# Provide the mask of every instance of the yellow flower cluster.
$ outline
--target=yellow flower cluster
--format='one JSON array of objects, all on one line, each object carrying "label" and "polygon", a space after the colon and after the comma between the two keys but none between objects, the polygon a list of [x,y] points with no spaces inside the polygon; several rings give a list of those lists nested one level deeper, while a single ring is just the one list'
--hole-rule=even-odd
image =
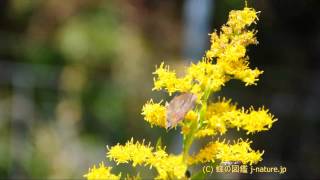
[{"label": "yellow flower cluster", "polygon": [[159,90],[163,88],[165,88],[170,95],[175,92],[185,92],[189,91],[191,87],[191,81],[193,80],[187,77],[183,78],[177,78],[175,72],[169,70],[169,66],[164,66],[164,63],[161,63],[160,67],[156,69],[156,71],[152,74],[156,74],[157,75],[159,80],[155,80],[154,82],[154,86],[153,90]]},{"label": "yellow flower cluster", "polygon": [[116,175],[115,175],[110,172],[112,168],[110,167],[106,167],[103,162],[101,164],[100,162],[98,169],[94,164],[93,168],[90,168],[88,173],[83,176],[89,180],[116,180],[120,179],[121,175],[122,174]]},{"label": "yellow flower cluster", "polygon": [[255,37],[256,31],[252,30],[248,30],[247,27],[249,26],[257,20],[257,13],[254,9],[245,7],[243,10],[230,11],[229,18],[227,24],[222,27],[222,30],[219,35],[216,31],[211,34],[211,47],[206,54],[206,58],[210,60],[216,59],[216,64],[222,69],[224,73],[230,76],[230,78],[234,78],[239,79],[246,83],[246,85],[253,85],[258,80],[258,76],[264,72],[257,69],[250,69],[248,60],[250,59],[246,55],[246,47],[251,44],[256,44],[258,43]]},{"label": "yellow flower cluster", "polygon": [[185,120],[192,121],[193,121],[197,120],[198,116],[196,112],[192,110],[191,110],[186,114],[185,119]]},{"label": "yellow flower cluster", "polygon": [[233,144],[218,141],[209,143],[209,144],[199,151],[199,153],[193,156],[189,157],[188,162],[190,164],[195,164],[200,162],[203,163],[210,162],[214,162],[215,160],[219,160],[222,162],[235,162],[240,161],[244,164],[248,164],[249,163],[251,165],[256,163],[262,160],[261,156],[262,156],[264,152],[255,151],[251,149],[250,144],[253,142],[246,140],[248,141],[243,141],[242,139],[238,139],[238,141],[233,143]]},{"label": "yellow flower cluster", "polygon": [[[237,106],[231,103],[231,100],[227,100],[223,97],[222,99],[214,103],[209,104],[207,109],[206,116],[206,120],[196,133],[196,137],[200,138],[202,137],[215,135],[218,133],[221,135],[226,133],[228,128],[232,128],[236,127],[238,131],[240,128],[248,132],[246,134],[253,133],[268,130],[271,128],[273,123],[277,121],[272,114],[268,113],[268,109],[260,108],[258,110],[254,110],[252,106],[249,110],[244,110],[244,108],[238,109]],[[188,124],[183,124],[183,126],[188,126]]]},{"label": "yellow flower cluster", "polygon": [[229,79],[224,73],[220,66],[213,64],[210,61],[204,60],[194,64],[192,63],[187,69],[187,73],[184,77],[180,78],[176,77],[176,73],[174,71],[170,71],[168,66],[164,66],[164,63],[161,63],[160,67],[155,70],[154,74],[158,77],[154,81],[154,86],[153,90],[160,90],[164,89],[171,95],[176,92],[190,92],[196,94],[200,100],[203,94],[207,88],[213,91],[218,91],[223,86],[225,82],[229,80]]},{"label": "yellow flower cluster", "polygon": [[144,105],[142,109],[142,113],[140,113],[144,116],[144,120],[145,120],[151,124],[152,127],[154,125],[159,126],[165,128],[166,126],[166,108],[160,104],[162,103],[154,103],[152,99]]},{"label": "yellow flower cluster", "polygon": [[138,142],[134,143],[133,138],[124,145],[118,145],[108,148],[107,157],[111,160],[115,161],[118,164],[123,163],[127,163],[132,162],[134,168],[137,165],[150,166],[150,168],[154,167],[157,169],[158,175],[156,179],[166,179],[170,178],[175,177],[179,179],[183,178],[187,168],[187,165],[184,163],[181,155],[175,156],[177,155],[169,155],[163,150],[165,149],[157,148],[155,151],[154,148],[150,146],[150,144],[146,145]]}]

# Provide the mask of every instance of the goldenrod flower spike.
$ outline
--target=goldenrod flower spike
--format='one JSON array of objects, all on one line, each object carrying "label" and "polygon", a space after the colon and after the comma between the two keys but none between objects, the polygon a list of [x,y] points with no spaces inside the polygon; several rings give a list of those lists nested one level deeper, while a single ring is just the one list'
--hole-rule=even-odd
[{"label": "goldenrod flower spike", "polygon": [[[248,140],[243,140],[240,138],[232,143],[226,140],[220,141],[219,136],[227,133],[230,128],[244,131],[248,134],[251,134],[269,130],[277,119],[264,107],[258,108],[251,107],[247,109],[240,107],[229,99],[223,97],[211,101],[212,94],[221,90],[227,83],[230,79],[237,79],[243,81],[245,86],[256,85],[258,80],[263,71],[256,68],[251,69],[249,65],[249,58],[247,54],[247,46],[258,43],[255,36],[257,32],[256,30],[249,30],[250,26],[258,20],[257,13],[254,9],[246,7],[242,10],[236,10],[229,12],[228,22],[222,26],[221,31],[214,31],[210,36],[211,46],[202,59],[197,63],[191,63],[185,70],[184,75],[177,77],[176,73],[162,62],[158,68],[156,66],[153,90],[159,91],[164,89],[170,96],[175,95],[177,97],[170,101],[169,105],[162,105],[162,101],[155,103],[152,99],[145,104],[142,108],[142,113],[144,120],[150,123],[151,127],[156,126],[166,128],[169,126],[170,119],[179,119],[174,123],[181,127],[181,133],[183,136],[183,149],[180,154],[174,155],[166,152],[165,147],[157,143],[156,147],[152,147],[149,143],[134,141],[133,138],[124,145],[119,144],[107,148],[106,158],[118,164],[129,164],[134,167],[139,166],[145,166],[150,169],[155,169],[157,173],[155,179],[187,179],[186,174],[188,167],[210,162],[240,162],[243,164],[255,164],[261,161],[264,151],[254,150],[250,146],[252,142]],[[111,174],[111,168],[100,164],[99,168],[93,167],[85,177],[90,180],[99,179],[119,179],[121,174],[117,175]],[[189,151],[194,141],[206,137],[219,140],[213,140],[200,149],[198,153],[190,155]],[[198,97],[193,101],[188,101],[186,97]],[[125,179],[139,179],[140,175],[133,178],[129,176]]]},{"label": "goldenrod flower spike", "polygon": [[237,130],[244,129],[248,134],[263,131],[269,130],[274,122],[277,121],[272,114],[270,114],[268,110],[263,107],[256,110],[251,106],[248,111],[243,108],[237,108],[237,105],[231,103],[231,99],[227,100],[223,97],[221,101],[220,99],[214,103],[210,103],[207,108],[206,117],[207,120],[195,135],[195,136],[199,138],[207,136],[217,135],[217,134],[221,135],[226,133],[228,128],[237,128]]}]

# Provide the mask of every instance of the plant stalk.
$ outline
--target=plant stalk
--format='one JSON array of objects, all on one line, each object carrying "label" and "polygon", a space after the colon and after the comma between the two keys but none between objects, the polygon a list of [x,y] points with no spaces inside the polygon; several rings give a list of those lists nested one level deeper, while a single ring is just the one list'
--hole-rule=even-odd
[{"label": "plant stalk", "polygon": [[207,110],[207,102],[210,95],[211,90],[207,88],[205,92],[202,101],[202,105],[200,110],[198,111],[199,115],[197,121],[193,121],[190,128],[191,129],[189,133],[188,134],[184,136],[183,143],[183,159],[186,164],[188,159],[189,153],[189,151],[194,139],[194,136],[198,129],[202,124],[205,119],[205,115]]}]

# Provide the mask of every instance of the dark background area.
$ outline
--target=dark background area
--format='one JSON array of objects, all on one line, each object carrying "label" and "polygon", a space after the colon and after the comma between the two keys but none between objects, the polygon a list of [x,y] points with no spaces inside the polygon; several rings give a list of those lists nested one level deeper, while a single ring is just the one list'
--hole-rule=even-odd
[{"label": "dark background area", "polygon": [[[187,63],[199,60],[209,45],[209,38],[207,34],[225,23],[230,10],[243,8],[244,0],[204,0],[192,5],[191,0],[179,1],[163,0],[71,0],[67,1],[47,0],[1,0],[0,5],[0,178],[78,178],[87,172],[88,167],[105,159],[105,146],[124,142],[132,137],[138,140],[143,139],[155,143],[158,136],[162,136],[170,151],[179,152],[177,145],[179,138],[178,131],[166,131],[155,127],[151,129],[140,114],[142,106],[146,100],[152,98],[157,100],[169,98],[165,94],[151,91],[153,82],[152,71],[163,60],[173,68],[180,69]],[[271,174],[256,174],[252,176],[231,177],[243,179],[250,177],[263,179],[267,178],[284,179],[290,178],[309,179],[320,179],[319,165],[320,159],[320,110],[320,22],[319,18],[320,0],[261,0],[259,1],[248,1],[248,5],[261,12],[256,26],[259,45],[249,47],[250,66],[265,70],[257,86],[245,87],[242,82],[232,81],[217,95],[229,97],[242,106],[247,107],[251,105],[258,107],[264,105],[279,119],[269,131],[247,136],[241,133],[231,133],[234,137],[243,136],[253,139],[253,149],[264,149],[265,153],[259,166],[286,166],[288,171],[285,175]],[[192,22],[194,15],[207,18],[200,23],[199,19]],[[200,27],[194,34],[191,27]],[[206,2],[207,6],[200,5]]]}]

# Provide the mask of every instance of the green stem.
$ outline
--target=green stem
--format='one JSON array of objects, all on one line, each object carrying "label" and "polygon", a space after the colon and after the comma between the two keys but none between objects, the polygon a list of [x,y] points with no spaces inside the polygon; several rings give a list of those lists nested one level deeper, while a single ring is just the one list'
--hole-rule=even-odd
[{"label": "green stem", "polygon": [[210,89],[206,89],[205,93],[202,100],[201,99],[202,103],[201,109],[198,112],[200,113],[198,117],[199,117],[197,121],[193,121],[190,128],[190,132],[186,135],[184,136],[183,145],[183,156],[184,162],[188,162],[187,161],[189,155],[189,151],[194,139],[194,136],[197,131],[199,127],[201,127],[204,120],[207,109],[207,102],[210,95]]},{"label": "green stem", "polygon": [[190,126],[191,130],[186,136],[184,136],[183,154],[184,163],[185,161],[186,163],[189,154],[189,150],[192,144],[197,127],[197,121],[193,121],[195,122],[192,122],[191,127]]}]

